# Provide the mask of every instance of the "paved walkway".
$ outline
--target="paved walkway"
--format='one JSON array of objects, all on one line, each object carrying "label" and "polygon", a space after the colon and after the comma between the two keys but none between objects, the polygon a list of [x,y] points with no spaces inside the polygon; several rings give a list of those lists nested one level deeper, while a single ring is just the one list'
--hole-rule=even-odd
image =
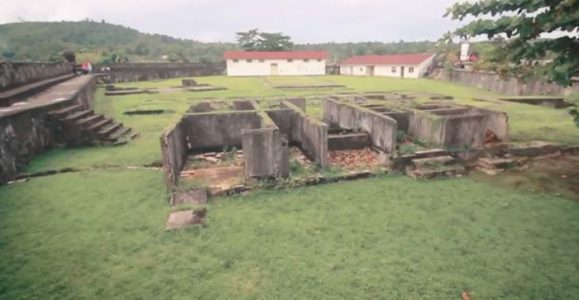
[{"label": "paved walkway", "polygon": [[35,95],[30,97],[25,101],[15,103],[8,107],[0,107],[0,118],[11,116],[21,112],[41,107],[50,106],[60,102],[68,101],[77,95],[94,77],[94,75],[85,75],[81,76],[78,76],[66,81],[49,88]]}]

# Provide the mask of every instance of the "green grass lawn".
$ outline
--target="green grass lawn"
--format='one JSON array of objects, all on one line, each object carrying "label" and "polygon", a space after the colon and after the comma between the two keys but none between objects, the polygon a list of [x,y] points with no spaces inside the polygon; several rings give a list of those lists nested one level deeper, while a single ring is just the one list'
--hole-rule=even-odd
[{"label": "green grass lawn", "polygon": [[[128,170],[123,167],[145,164],[160,160],[159,137],[163,130],[174,123],[194,100],[206,97],[299,95],[316,94],[320,91],[282,91],[273,89],[260,78],[201,77],[199,82],[228,87],[226,92],[151,94],[116,97],[105,97],[101,88],[96,97],[95,108],[135,129],[142,136],[125,146],[53,150],[39,156],[28,166],[27,172],[66,167],[91,168],[105,166],[120,166],[115,169],[102,169],[38,178],[26,183],[0,187],[0,299],[405,299],[459,299],[463,290],[471,291],[474,299],[575,299],[579,293],[579,202],[569,200],[555,192],[541,193],[533,190],[511,189],[474,178],[426,181],[416,181],[400,176],[386,176],[360,181],[289,190],[256,192],[250,195],[217,199],[209,205],[208,226],[177,232],[164,232],[164,224],[169,211],[162,172],[154,170]],[[360,91],[414,90],[452,95],[461,103],[487,106],[509,112],[512,137],[517,140],[539,139],[579,144],[579,132],[565,111],[514,103],[493,104],[473,101],[474,96],[497,96],[484,91],[437,81],[327,76],[318,79],[300,78],[299,82],[341,83]],[[127,116],[122,112],[141,108],[173,109],[173,115]],[[180,78],[162,81],[129,83],[124,86],[165,87],[180,85]],[[270,83],[290,83],[287,78],[267,78]]]},{"label": "green grass lawn", "polygon": [[29,183],[0,188],[0,270],[0,299],[353,299],[370,298],[393,299],[458,299],[463,288],[471,291],[475,299],[573,299],[579,292],[579,218],[579,203],[559,198],[515,192],[465,179],[419,182],[403,177],[387,177],[285,191],[265,191],[248,196],[219,199],[209,206],[208,227],[171,233],[162,231],[167,211],[161,174],[153,171],[100,171],[40,178]]}]

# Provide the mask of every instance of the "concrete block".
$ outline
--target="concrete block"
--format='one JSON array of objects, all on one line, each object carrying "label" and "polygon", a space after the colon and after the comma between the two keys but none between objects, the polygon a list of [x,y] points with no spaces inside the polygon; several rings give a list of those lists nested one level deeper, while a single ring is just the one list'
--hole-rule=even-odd
[{"label": "concrete block", "polygon": [[197,82],[193,79],[182,79],[182,85],[183,87],[187,87],[196,86],[197,84]]},{"label": "concrete block", "polygon": [[252,129],[243,131],[242,145],[244,153],[245,165],[245,176],[247,179],[258,178],[276,178],[289,176],[289,156],[288,143],[286,139],[277,128],[263,128],[261,129]]}]

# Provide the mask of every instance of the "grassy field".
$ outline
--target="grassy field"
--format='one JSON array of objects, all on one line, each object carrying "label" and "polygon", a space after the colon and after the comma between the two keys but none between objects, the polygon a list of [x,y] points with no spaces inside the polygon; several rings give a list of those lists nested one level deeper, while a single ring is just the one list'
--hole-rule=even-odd
[{"label": "grassy field", "polygon": [[[575,299],[579,293],[579,202],[570,200],[555,191],[541,192],[527,187],[512,189],[476,177],[418,182],[402,176],[385,176],[368,180],[289,190],[256,192],[250,195],[217,199],[209,205],[208,226],[177,232],[164,232],[164,224],[168,211],[163,177],[160,171],[125,168],[159,161],[159,136],[162,130],[175,122],[195,98],[208,97],[290,95],[321,93],[304,91],[284,92],[270,88],[270,84],[289,84],[288,79],[204,77],[199,82],[228,87],[227,91],[200,93],[178,93],[107,97],[99,90],[95,105],[96,109],[116,118],[139,132],[142,136],[126,146],[52,150],[34,160],[26,171],[36,171],[63,167],[96,168],[82,172],[39,178],[26,183],[0,187],[0,299],[376,299],[459,299],[463,290],[469,290],[474,299]],[[489,103],[472,101],[473,96],[496,96],[484,91],[436,81],[337,77],[319,78],[326,83],[342,83],[355,90],[415,90],[453,95],[460,103],[489,106],[509,112],[513,138],[519,140],[537,139],[579,144],[579,132],[565,111],[514,103]],[[125,116],[124,111],[139,108],[173,109],[173,114],[145,116]],[[179,85],[179,79],[133,83],[124,86],[167,87]],[[299,78],[299,83],[311,82],[312,78]],[[116,166],[112,169],[100,169],[104,166]]]}]

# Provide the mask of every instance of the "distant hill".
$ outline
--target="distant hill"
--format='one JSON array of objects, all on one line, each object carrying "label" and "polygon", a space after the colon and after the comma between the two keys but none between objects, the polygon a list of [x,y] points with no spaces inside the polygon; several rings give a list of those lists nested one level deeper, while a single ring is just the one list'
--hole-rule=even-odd
[{"label": "distant hill", "polygon": [[[94,63],[117,61],[144,62],[166,61],[181,62],[216,62],[221,61],[223,51],[235,49],[236,45],[232,43],[205,43],[193,40],[179,39],[164,35],[142,33],[136,30],[124,26],[92,21],[82,21],[80,22],[23,22],[0,25],[0,59],[18,61],[50,61],[57,62],[63,60],[62,53],[66,50],[71,50],[76,53],[77,61],[90,61]],[[433,51],[435,43],[430,41],[408,42],[401,41],[392,43],[373,42],[363,43],[339,43],[297,44],[295,49],[304,50],[329,50],[333,59],[339,60],[352,55],[401,53],[408,52],[415,53]]]},{"label": "distant hill", "polygon": [[76,52],[78,60],[88,60],[95,62],[117,59],[121,60],[126,58],[132,62],[169,61],[215,61],[221,59],[221,55],[224,50],[233,49],[236,45],[229,43],[203,43],[191,40],[179,39],[164,35],[143,33],[127,27],[100,22],[88,21],[80,22],[25,22],[0,25],[0,57],[6,60],[30,61],[62,61],[62,51],[71,50]]}]

